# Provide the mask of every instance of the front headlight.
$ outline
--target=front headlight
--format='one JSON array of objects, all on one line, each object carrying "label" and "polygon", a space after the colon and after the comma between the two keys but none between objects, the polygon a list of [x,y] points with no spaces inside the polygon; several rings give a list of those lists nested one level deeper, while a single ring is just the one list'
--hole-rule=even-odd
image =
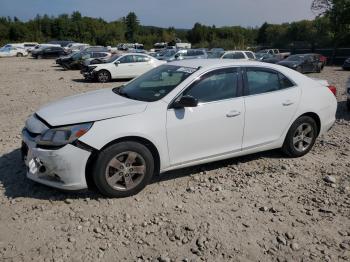
[{"label": "front headlight", "polygon": [[80,124],[60,127],[56,128],[49,129],[42,134],[36,138],[36,142],[38,145],[49,146],[63,146],[67,144],[71,143],[75,141],[86,133],[87,133],[90,128],[92,127],[93,123],[83,123],[85,124]]},{"label": "front headlight", "polygon": [[89,66],[89,71],[92,71],[98,67],[96,66]]}]

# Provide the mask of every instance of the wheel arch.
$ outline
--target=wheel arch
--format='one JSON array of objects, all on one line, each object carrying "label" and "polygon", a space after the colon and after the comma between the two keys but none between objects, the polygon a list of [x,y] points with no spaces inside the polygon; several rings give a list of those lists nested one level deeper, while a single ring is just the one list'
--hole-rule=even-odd
[{"label": "wheel arch", "polygon": [[125,136],[127,137],[122,137],[114,140],[110,142],[105,145],[99,150],[92,150],[92,153],[89,158],[86,165],[85,172],[85,176],[87,184],[89,189],[95,189],[96,187],[95,185],[92,177],[93,167],[98,156],[101,151],[110,146],[121,142],[136,142],[141,144],[147,147],[150,151],[151,152],[155,162],[155,174],[159,174],[160,170],[160,158],[159,151],[155,145],[149,140],[145,138],[138,136]]},{"label": "wheel arch", "polygon": [[110,76],[112,76],[111,72],[109,72],[111,71],[105,68],[102,68],[98,70],[97,73],[104,71],[108,72]]},{"label": "wheel arch", "polygon": [[311,119],[315,120],[317,127],[317,137],[320,133],[322,125],[321,127],[321,120],[318,114],[314,112],[307,112],[303,114],[296,118],[297,119],[303,116],[307,116],[313,118]]}]

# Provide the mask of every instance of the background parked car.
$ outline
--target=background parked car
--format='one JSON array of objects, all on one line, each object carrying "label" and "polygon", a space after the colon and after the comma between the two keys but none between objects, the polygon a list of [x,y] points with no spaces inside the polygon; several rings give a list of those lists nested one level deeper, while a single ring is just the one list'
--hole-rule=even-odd
[{"label": "background parked car", "polygon": [[291,53],[289,52],[280,52],[280,50],[278,49],[263,49],[256,53],[266,54],[270,54],[281,59],[284,59],[291,55]]},{"label": "background parked car", "polygon": [[221,59],[227,59],[244,60],[255,60],[256,58],[254,53],[250,51],[227,51],[222,55]]},{"label": "background parked car", "polygon": [[82,70],[90,65],[96,64],[100,64],[107,63],[109,61],[114,61],[117,57],[121,56],[117,54],[113,54],[110,56],[96,58],[92,58],[86,59],[82,62]]},{"label": "background parked car", "polygon": [[108,82],[112,79],[126,79],[133,78],[139,76],[153,68],[157,67],[162,64],[166,63],[165,61],[161,61],[150,56],[145,54],[133,53],[128,53],[118,56],[114,56],[109,60],[102,64],[89,65],[86,69],[81,71],[81,72],[87,80],[96,80],[100,82]]},{"label": "background parked car", "polygon": [[60,45],[61,47],[65,47],[69,44],[74,43],[74,41],[64,40],[52,40],[54,41],[50,41],[49,44]]},{"label": "background parked car", "polygon": [[165,49],[159,52],[157,52],[153,55],[151,55],[157,59],[162,60],[164,60],[166,61],[175,55],[178,51],[179,50],[173,49]]},{"label": "background parked car", "polygon": [[[83,66],[84,60],[92,58],[98,58],[107,57],[111,56],[111,53],[107,52],[87,52],[83,52],[73,53],[72,55],[62,58],[59,62],[63,68],[68,69],[81,69]],[[56,59],[56,63],[58,62]]]},{"label": "background parked car", "polygon": [[203,49],[181,49],[175,54],[166,60],[169,61],[189,59],[207,59],[208,57],[207,52]]},{"label": "background parked car", "polygon": [[344,63],[343,65],[343,69],[346,70],[350,70],[350,58],[347,58]]},{"label": "background parked car", "polygon": [[281,61],[281,58],[279,57],[275,57],[277,56],[267,53],[257,53],[255,54],[256,56],[256,60],[267,63],[275,64]]},{"label": "background parked car", "polygon": [[69,44],[65,47],[64,48],[65,52],[68,54],[70,53],[83,51],[85,49],[89,47],[89,44],[79,43],[71,43]]},{"label": "background parked car", "polygon": [[20,57],[27,56],[28,54],[28,53],[24,48],[16,47],[5,47],[0,49],[0,57],[15,57],[13,56]]},{"label": "background parked car", "polygon": [[288,67],[297,71],[301,73],[311,73],[316,72],[319,73],[323,69],[318,56],[314,54],[303,54],[301,55],[293,55],[279,62],[278,64],[284,66]]},{"label": "background parked car", "polygon": [[26,42],[24,43],[23,44],[24,49],[28,52],[30,52],[39,44],[35,42]]},{"label": "background parked car", "polygon": [[36,50],[35,53],[33,50],[32,53],[32,57],[39,59],[42,58],[55,58],[65,54],[64,50],[62,47],[52,46],[50,47],[45,47],[41,49]]}]

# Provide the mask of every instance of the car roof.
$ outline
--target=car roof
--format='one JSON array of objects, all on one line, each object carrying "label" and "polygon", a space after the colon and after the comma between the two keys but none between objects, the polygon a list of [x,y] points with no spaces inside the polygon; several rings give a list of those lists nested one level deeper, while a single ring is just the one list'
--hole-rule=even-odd
[{"label": "car roof", "polygon": [[225,51],[225,53],[229,53],[240,52],[252,52],[248,50],[227,50],[229,51]]},{"label": "car roof", "polygon": [[281,69],[281,66],[262,62],[250,60],[250,61],[235,60],[227,59],[186,59],[184,60],[176,61],[168,63],[170,65],[180,66],[185,67],[196,68],[200,67],[204,69],[209,69],[221,67],[226,67],[230,66],[237,67],[245,67],[249,66],[256,67],[261,67],[274,69],[279,70]]}]

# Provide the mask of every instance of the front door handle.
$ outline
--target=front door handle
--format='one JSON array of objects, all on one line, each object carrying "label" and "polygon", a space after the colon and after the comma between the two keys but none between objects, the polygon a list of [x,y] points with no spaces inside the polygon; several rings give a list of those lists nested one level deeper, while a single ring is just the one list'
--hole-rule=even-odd
[{"label": "front door handle", "polygon": [[234,110],[236,111],[230,111],[230,112],[226,114],[226,117],[230,118],[235,117],[241,115],[241,112]]},{"label": "front door handle", "polygon": [[281,104],[284,106],[289,106],[294,104],[294,102],[292,101],[288,100],[284,102]]}]

